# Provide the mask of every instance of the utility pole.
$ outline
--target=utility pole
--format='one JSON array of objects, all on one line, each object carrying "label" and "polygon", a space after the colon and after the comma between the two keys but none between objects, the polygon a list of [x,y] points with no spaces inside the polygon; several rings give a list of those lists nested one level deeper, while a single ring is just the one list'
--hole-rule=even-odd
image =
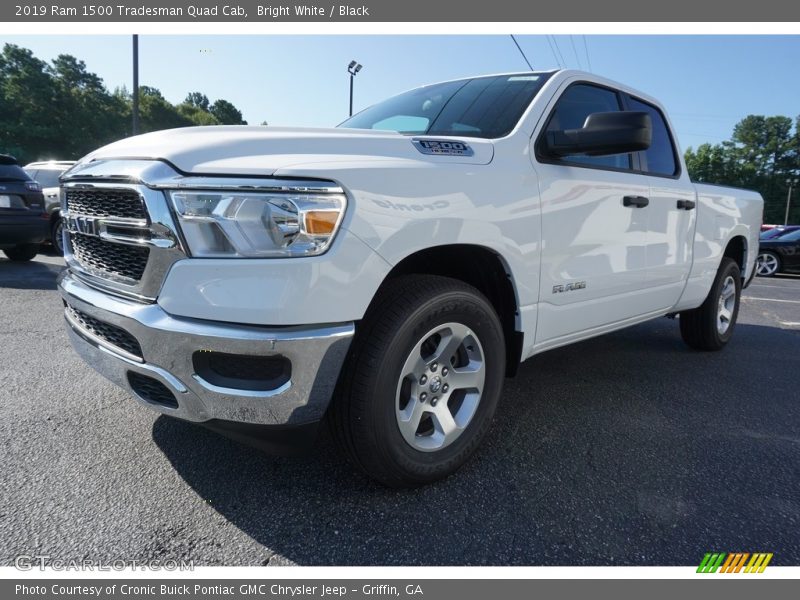
[{"label": "utility pole", "polygon": [[348,71],[350,75],[349,117],[353,115],[353,100],[354,78],[357,73],[364,67],[356,61],[354,60],[349,63],[348,67]]},{"label": "utility pole", "polygon": [[139,131],[139,84],[138,35],[134,33],[132,37],[133,59],[133,80],[132,103],[132,134],[137,135]]},{"label": "utility pole", "polygon": [[787,181],[789,185],[787,196],[784,225],[788,225],[788,222],[790,210],[791,198],[793,189],[793,185],[797,182],[795,180],[791,179]]}]

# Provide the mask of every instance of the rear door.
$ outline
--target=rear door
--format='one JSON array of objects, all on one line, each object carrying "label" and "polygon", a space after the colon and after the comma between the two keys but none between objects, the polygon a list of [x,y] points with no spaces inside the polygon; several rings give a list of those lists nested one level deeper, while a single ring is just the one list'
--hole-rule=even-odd
[{"label": "rear door", "polygon": [[696,191],[687,173],[682,171],[677,147],[667,122],[661,110],[649,102],[627,95],[625,100],[629,110],[650,113],[653,129],[651,148],[639,154],[640,169],[647,174],[649,203],[646,245],[646,274],[644,289],[652,311],[667,310],[676,304],[682,293],[691,268],[694,232],[696,223],[697,205]]},{"label": "rear door", "polygon": [[568,343],[571,338],[585,335],[646,313],[650,307],[640,296],[646,277],[646,246],[650,185],[648,177],[638,172],[638,154],[626,154],[607,156],[571,156],[555,159],[543,156],[541,139],[547,131],[582,127],[588,114],[623,110],[622,93],[614,89],[583,81],[577,81],[562,88],[549,108],[542,129],[534,138],[535,160],[534,167],[539,178],[542,210],[541,280],[536,345],[540,348]]}]

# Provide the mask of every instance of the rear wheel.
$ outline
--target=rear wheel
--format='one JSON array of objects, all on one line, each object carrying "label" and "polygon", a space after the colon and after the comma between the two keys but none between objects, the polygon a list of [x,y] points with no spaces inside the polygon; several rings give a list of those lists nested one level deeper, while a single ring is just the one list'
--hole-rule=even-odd
[{"label": "rear wheel", "polygon": [[729,258],[723,258],[710,292],[703,304],[697,309],[681,312],[679,320],[681,334],[685,343],[691,347],[700,350],[721,350],[732,336],[738,316],[742,283],[740,270],[736,262]]},{"label": "rear wheel", "polygon": [[30,261],[37,255],[39,248],[39,244],[22,244],[13,247],[4,249],[3,252],[10,260],[18,262]]},{"label": "rear wheel", "polygon": [[757,275],[767,277],[775,275],[780,269],[780,259],[777,254],[769,251],[761,251],[757,258]]},{"label": "rear wheel", "polygon": [[441,479],[458,469],[473,453],[488,430],[501,392],[505,371],[505,345],[501,323],[493,308],[479,291],[459,281],[437,276],[403,276],[389,283],[376,300],[357,332],[329,417],[334,436],[356,465],[383,484],[394,487],[411,487]]}]

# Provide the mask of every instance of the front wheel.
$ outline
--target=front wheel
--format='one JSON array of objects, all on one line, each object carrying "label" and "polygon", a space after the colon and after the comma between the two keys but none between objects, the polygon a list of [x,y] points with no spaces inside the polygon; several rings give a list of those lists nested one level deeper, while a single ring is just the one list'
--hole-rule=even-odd
[{"label": "front wheel", "polygon": [[722,349],[732,337],[738,315],[742,285],[740,270],[736,262],[729,258],[723,258],[711,289],[705,301],[699,308],[682,312],[679,316],[680,331],[684,342],[694,349],[712,351]]},{"label": "front wheel", "polygon": [[780,269],[780,259],[774,252],[764,251],[759,253],[757,260],[756,271],[758,276],[769,277],[775,275]]},{"label": "front wheel", "polygon": [[411,487],[435,481],[453,473],[472,455],[488,430],[501,392],[505,371],[505,346],[502,326],[494,309],[478,290],[457,280],[428,275],[399,277],[383,289],[359,327],[329,415],[334,436],[356,465],[381,483],[393,487]]}]

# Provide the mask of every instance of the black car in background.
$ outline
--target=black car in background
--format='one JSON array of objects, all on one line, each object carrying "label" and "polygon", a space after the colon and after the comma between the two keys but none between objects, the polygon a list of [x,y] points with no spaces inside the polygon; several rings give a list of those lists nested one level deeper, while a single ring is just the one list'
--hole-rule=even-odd
[{"label": "black car in background", "polygon": [[24,171],[13,157],[0,154],[0,248],[11,261],[27,261],[33,259],[38,252],[40,244],[49,238],[50,231],[48,214],[46,210],[41,186]]},{"label": "black car in background", "polygon": [[757,275],[762,276],[771,276],[781,272],[790,273],[800,273],[800,229],[795,229],[777,237],[761,240],[759,246],[759,252],[757,264]]}]

